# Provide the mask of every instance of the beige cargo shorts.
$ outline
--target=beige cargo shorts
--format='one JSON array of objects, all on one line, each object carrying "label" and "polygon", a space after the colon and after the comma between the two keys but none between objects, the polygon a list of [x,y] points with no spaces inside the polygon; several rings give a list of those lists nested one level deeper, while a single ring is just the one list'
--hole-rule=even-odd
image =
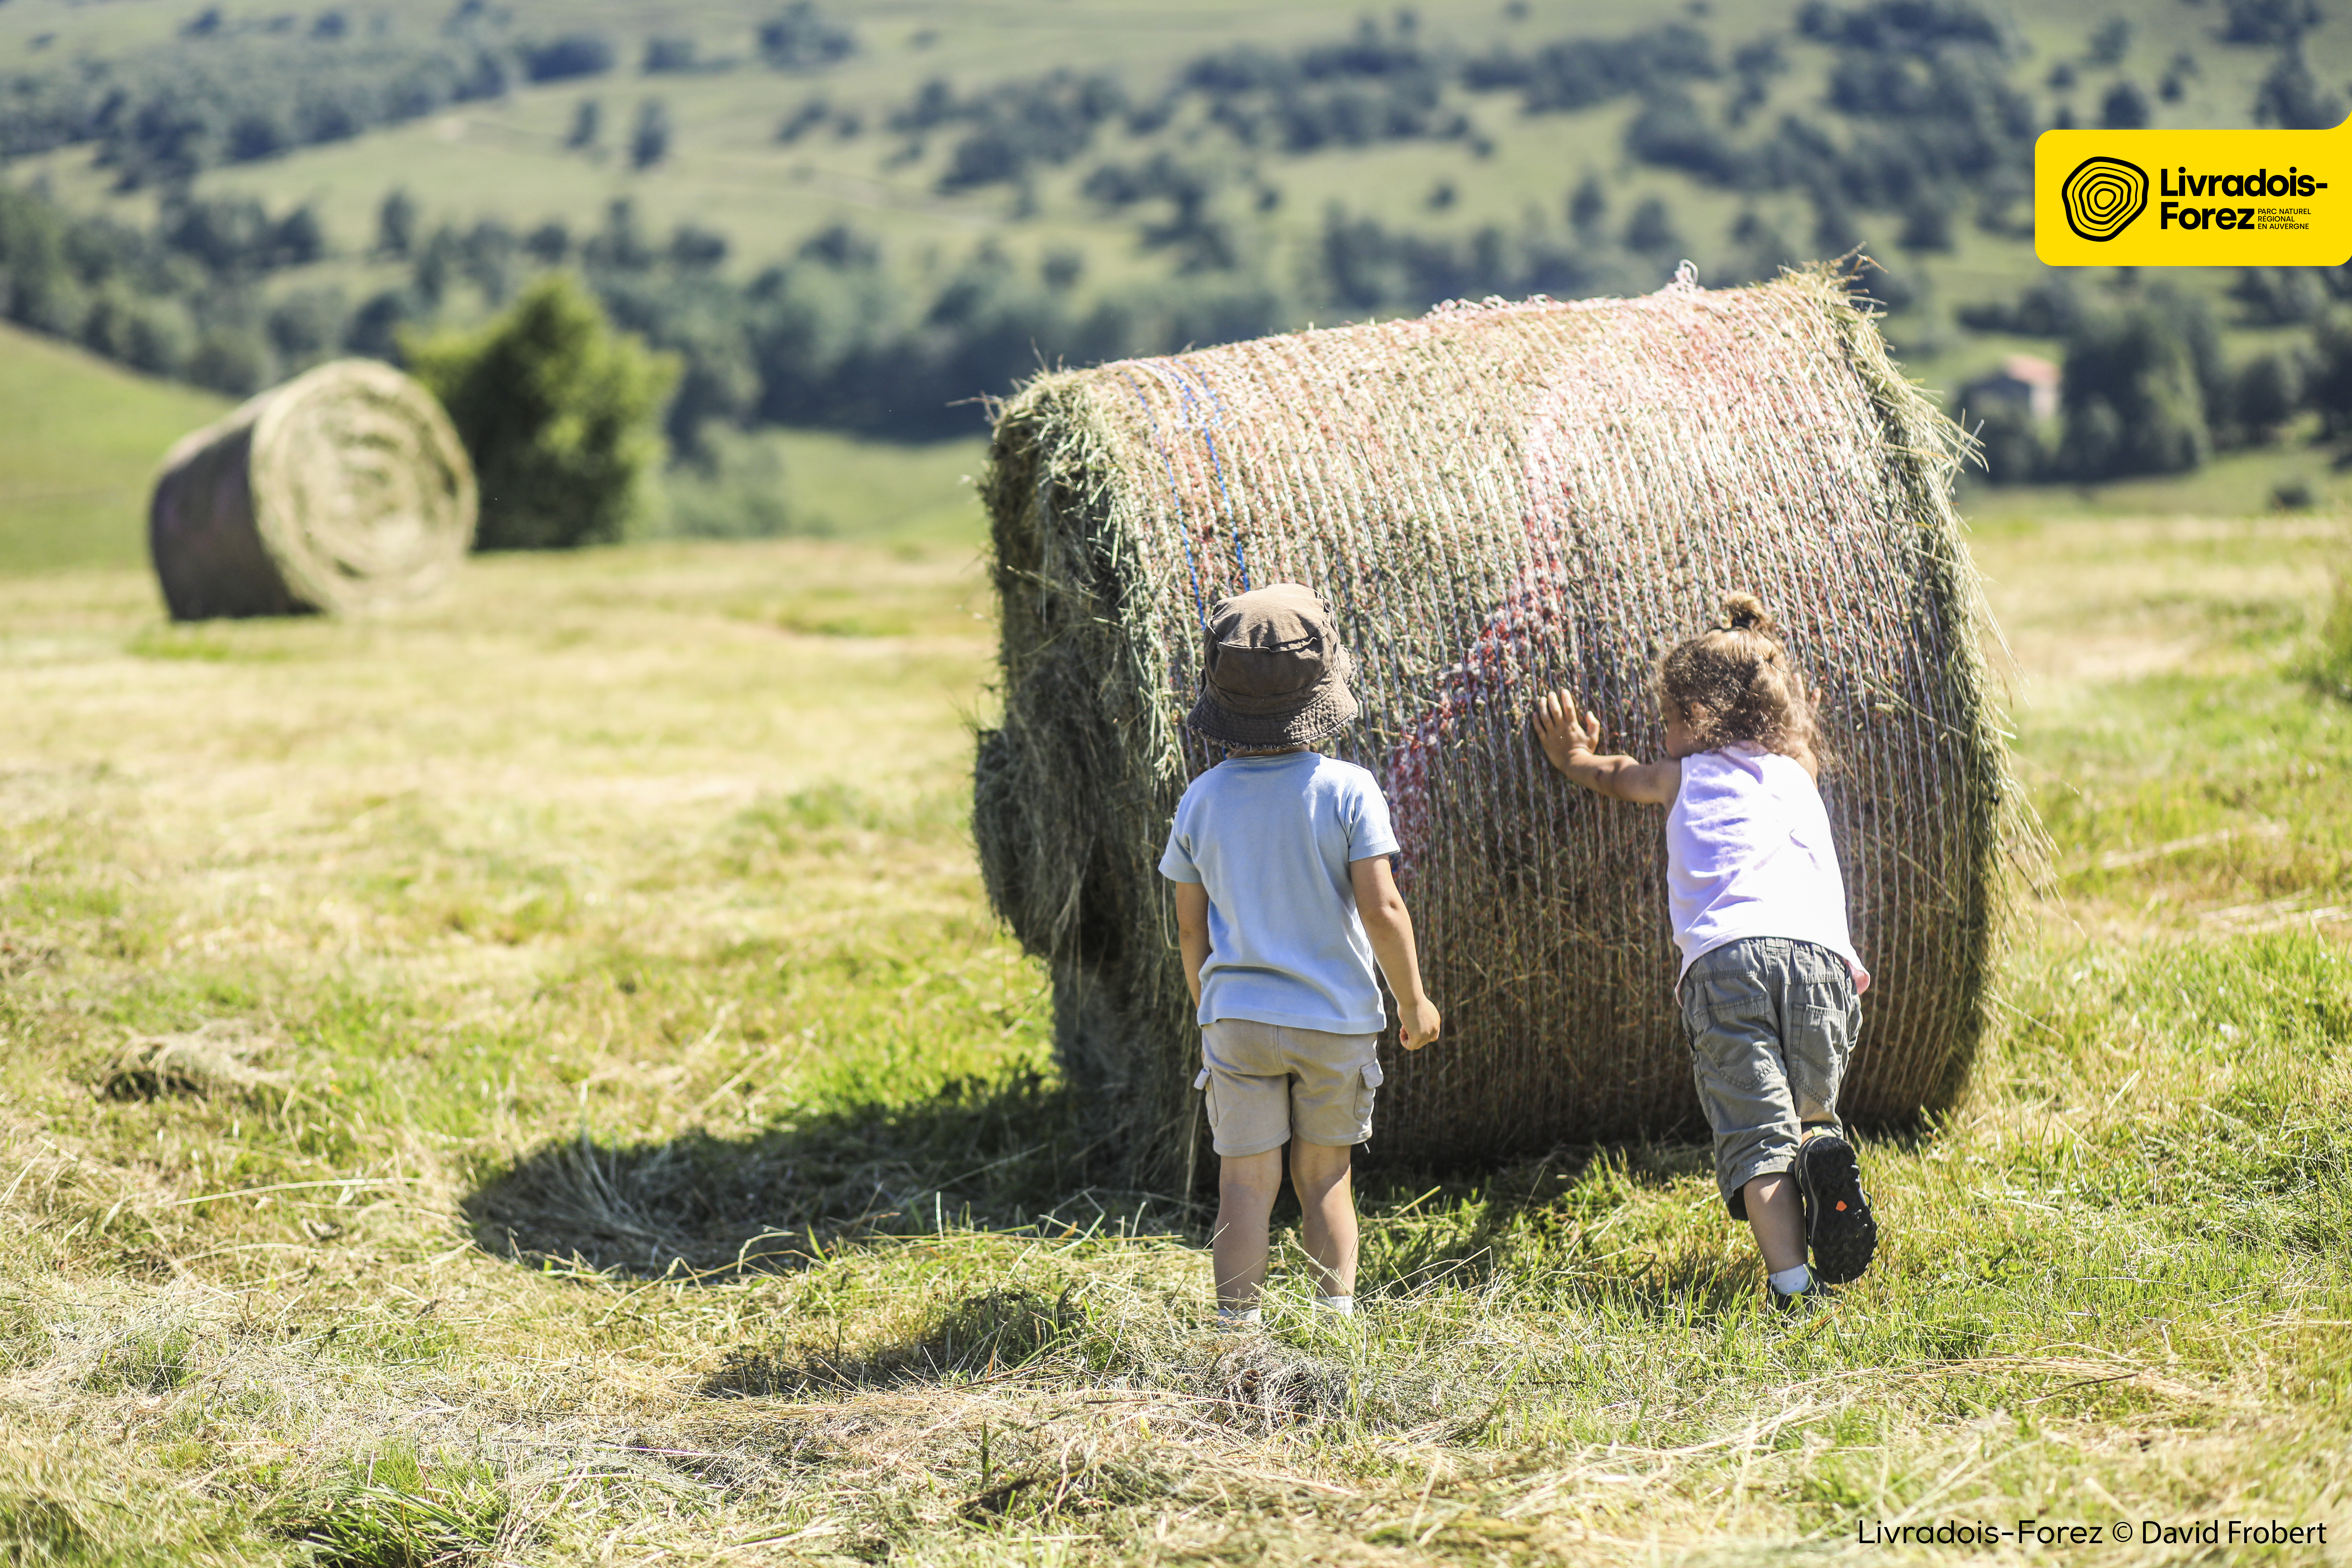
[{"label": "beige cargo shorts", "polygon": [[1203,1065],[1194,1087],[1204,1089],[1214,1149],[1221,1157],[1244,1157],[1279,1148],[1296,1138],[1332,1147],[1360,1144],[1370,1139],[1374,1097],[1384,1078],[1376,1056],[1377,1034],[1350,1036],[1228,1018],[1202,1027]]}]

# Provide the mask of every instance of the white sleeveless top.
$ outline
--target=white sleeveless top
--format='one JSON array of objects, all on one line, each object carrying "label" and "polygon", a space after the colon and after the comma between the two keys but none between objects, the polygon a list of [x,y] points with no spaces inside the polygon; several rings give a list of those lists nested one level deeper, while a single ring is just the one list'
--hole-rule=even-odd
[{"label": "white sleeveless top", "polygon": [[1685,973],[1699,956],[1732,942],[1753,937],[1778,937],[1818,943],[1844,958],[1859,993],[1871,982],[1851,943],[1843,879],[1825,808],[1813,781],[1798,762],[1747,742],[1683,758],[1680,788],[1666,824],[1670,912]]}]

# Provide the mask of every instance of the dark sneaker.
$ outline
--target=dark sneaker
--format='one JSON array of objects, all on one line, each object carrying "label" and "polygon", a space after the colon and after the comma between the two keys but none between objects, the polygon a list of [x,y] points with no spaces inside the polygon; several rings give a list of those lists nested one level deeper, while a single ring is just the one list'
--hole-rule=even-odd
[{"label": "dark sneaker", "polygon": [[1812,1271],[1821,1281],[1839,1285],[1860,1278],[1873,1259],[1877,1243],[1877,1228],[1868,1198],[1862,1188],[1857,1160],[1852,1145],[1836,1130],[1825,1129],[1806,1135],[1798,1151],[1795,1171],[1803,1205]]}]

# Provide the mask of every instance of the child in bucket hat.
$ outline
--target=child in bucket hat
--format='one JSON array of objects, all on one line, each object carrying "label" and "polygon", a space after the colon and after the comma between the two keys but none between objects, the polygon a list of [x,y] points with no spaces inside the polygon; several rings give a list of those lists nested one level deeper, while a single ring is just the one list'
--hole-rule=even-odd
[{"label": "child in bucket hat", "polygon": [[1352,1149],[1369,1139],[1374,1093],[1383,1079],[1375,1050],[1385,1019],[1374,963],[1397,999],[1401,1043],[1415,1051],[1438,1037],[1442,1018],[1423,990],[1410,917],[1393,882],[1389,857],[1397,849],[1387,805],[1370,773],[1313,749],[1356,719],[1348,660],[1323,601],[1301,584],[1278,584],[1227,598],[1214,606],[1207,631],[1201,694],[1188,722],[1228,755],[1192,783],[1180,802],[1160,869],[1174,884],[1181,955],[1203,1037],[1202,1088],[1222,1169],[1213,1247],[1220,1321],[1230,1328],[1257,1321],[1268,1253],[1268,1225],[1286,1146],[1322,1310],[1351,1314],[1358,1233],[1350,1178]]}]

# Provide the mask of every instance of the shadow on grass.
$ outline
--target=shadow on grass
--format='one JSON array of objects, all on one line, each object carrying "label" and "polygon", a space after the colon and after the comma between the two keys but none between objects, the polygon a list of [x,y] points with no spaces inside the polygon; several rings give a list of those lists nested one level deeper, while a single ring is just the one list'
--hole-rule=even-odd
[{"label": "shadow on grass", "polygon": [[935,1098],[906,1106],[852,1106],[735,1139],[698,1132],[666,1141],[605,1144],[583,1134],[545,1145],[485,1183],[459,1205],[479,1245],[497,1255],[602,1272],[708,1279],[800,1268],[859,1237],[925,1234],[945,1226],[1015,1230],[1076,1215],[1081,1227],[1148,1205],[1150,1199],[1087,1186],[1087,1148],[1078,1143],[1066,1090],[1030,1069],[995,1078],[952,1080]]},{"label": "shadow on grass", "polygon": [[[480,1247],[518,1261],[604,1274],[709,1280],[803,1268],[858,1243],[954,1229],[1062,1235],[1070,1228],[1205,1238],[1214,1212],[1213,1190],[1191,1200],[1091,1185],[1095,1150],[1080,1142],[1066,1089],[1031,1069],[954,1081],[926,1101],[845,1108],[739,1138],[697,1133],[665,1141],[607,1144],[583,1136],[550,1142],[485,1182],[460,1206]],[[1629,1205],[1652,1208],[1667,1187],[1706,1175],[1710,1162],[1703,1144],[1650,1143],[1565,1147],[1540,1160],[1473,1172],[1425,1172],[1368,1164],[1360,1176],[1367,1297],[1399,1299],[1433,1288],[1478,1290],[1542,1277],[1551,1289],[1643,1319],[1709,1318],[1749,1309],[1756,1281],[1742,1227],[1716,1212],[1695,1214],[1647,1243],[1616,1240],[1610,1227]],[[846,1361],[804,1352],[793,1365],[737,1374],[776,1390],[929,1380],[965,1369],[968,1350],[994,1365],[1027,1355],[1068,1325],[1068,1312],[1013,1292],[981,1300],[898,1347]],[[1286,1187],[1274,1216],[1277,1229],[1296,1227],[1298,1210]]]},{"label": "shadow on grass", "polygon": [[817,1393],[935,1386],[949,1380],[983,1378],[1026,1367],[1086,1330],[1087,1314],[1066,1289],[1057,1298],[1013,1287],[977,1292],[947,1305],[917,1333],[902,1340],[858,1351],[803,1345],[753,1347],[736,1352],[699,1388],[704,1397],[801,1396]]}]

